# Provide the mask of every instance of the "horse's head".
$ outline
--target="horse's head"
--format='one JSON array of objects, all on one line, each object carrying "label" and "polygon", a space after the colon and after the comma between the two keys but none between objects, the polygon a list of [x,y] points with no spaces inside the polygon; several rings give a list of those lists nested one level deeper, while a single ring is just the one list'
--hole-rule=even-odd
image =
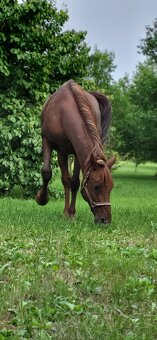
[{"label": "horse's head", "polygon": [[88,203],[95,217],[95,223],[102,223],[106,224],[111,222],[111,212],[110,195],[113,185],[112,177],[110,171],[111,167],[115,162],[115,157],[113,157],[107,161],[105,161],[102,159],[95,159],[92,155],[91,160],[91,165],[89,169],[85,175],[83,179],[81,191],[83,197]]}]

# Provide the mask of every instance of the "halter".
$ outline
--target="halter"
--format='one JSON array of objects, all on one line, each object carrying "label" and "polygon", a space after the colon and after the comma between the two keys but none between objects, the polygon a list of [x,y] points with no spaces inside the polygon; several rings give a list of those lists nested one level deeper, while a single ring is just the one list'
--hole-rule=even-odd
[{"label": "halter", "polygon": [[81,193],[83,189],[84,191],[85,189],[85,192],[88,198],[89,202],[91,208],[94,208],[100,206],[111,206],[111,203],[109,202],[97,202],[93,201],[93,200],[90,195],[88,189],[87,184],[91,170],[91,168],[86,174],[82,182],[81,187]]}]

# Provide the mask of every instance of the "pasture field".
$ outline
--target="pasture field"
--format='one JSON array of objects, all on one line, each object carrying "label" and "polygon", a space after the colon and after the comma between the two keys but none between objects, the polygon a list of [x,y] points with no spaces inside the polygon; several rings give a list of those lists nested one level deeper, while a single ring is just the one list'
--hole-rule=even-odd
[{"label": "pasture field", "polygon": [[[142,339],[148,340],[157,339],[157,179],[155,175],[157,167],[153,164],[140,165],[136,173],[131,163],[125,163],[114,172],[114,187],[111,198],[112,204],[112,224],[107,227],[94,225],[93,217],[87,205],[79,194],[77,205],[77,218],[70,221],[62,216],[63,199],[51,201],[44,207],[38,206],[34,200],[25,200],[8,197],[0,197],[0,311],[0,340],[7,339],[50,339],[81,340]],[[53,184],[61,188],[58,179]]]}]

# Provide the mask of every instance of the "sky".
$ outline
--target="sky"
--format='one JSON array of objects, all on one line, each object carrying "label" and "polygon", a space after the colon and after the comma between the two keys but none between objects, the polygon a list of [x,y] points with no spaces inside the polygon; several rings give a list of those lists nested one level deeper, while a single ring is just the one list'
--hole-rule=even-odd
[{"label": "sky", "polygon": [[115,53],[115,58],[114,62],[117,67],[112,77],[116,80],[122,77],[127,73],[131,76],[136,69],[137,64],[144,61],[144,56],[138,53],[137,45],[139,45],[141,39],[146,37],[146,25],[152,26],[154,20],[157,16],[157,0],[56,0],[56,2],[58,9],[64,8],[68,8],[69,19],[67,23],[65,24],[64,29],[75,29],[76,31],[83,30],[87,31],[86,41],[88,45],[94,48],[95,44],[98,49],[112,51]]}]

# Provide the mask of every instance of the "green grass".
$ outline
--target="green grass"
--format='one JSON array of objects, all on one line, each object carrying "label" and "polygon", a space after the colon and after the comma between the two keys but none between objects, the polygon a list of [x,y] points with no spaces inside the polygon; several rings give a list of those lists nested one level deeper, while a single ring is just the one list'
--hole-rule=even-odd
[{"label": "green grass", "polygon": [[[0,259],[1,263],[0,278],[1,299],[0,304],[0,339],[82,339],[147,339],[157,339],[157,187],[156,166],[152,164],[141,165],[135,173],[133,165],[129,163],[123,163],[114,173],[114,187],[111,198],[112,204],[112,224],[107,228],[95,226],[92,215],[87,205],[79,195],[77,203],[77,216],[75,220],[70,221],[62,216],[63,200],[51,201],[44,207],[38,206],[34,200],[22,200],[9,197],[0,199],[1,212],[0,217]],[[57,178],[52,185],[61,188]]]}]

